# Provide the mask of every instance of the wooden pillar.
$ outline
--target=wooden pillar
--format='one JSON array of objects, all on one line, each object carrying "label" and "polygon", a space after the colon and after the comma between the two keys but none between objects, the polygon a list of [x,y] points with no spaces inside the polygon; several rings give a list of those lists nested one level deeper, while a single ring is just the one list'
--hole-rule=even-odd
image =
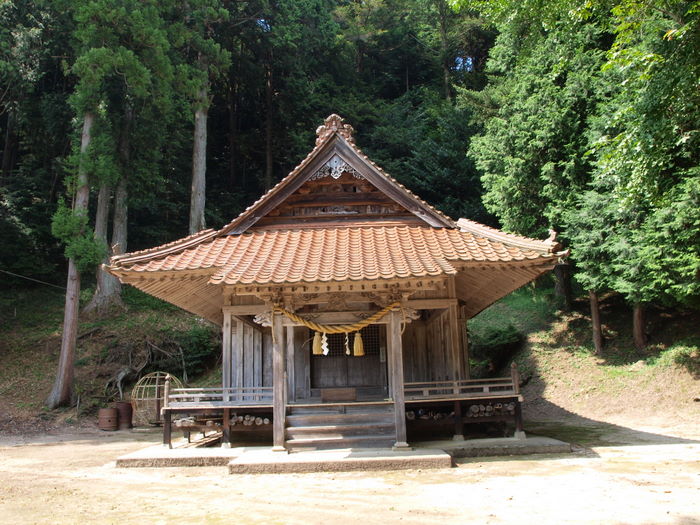
[{"label": "wooden pillar", "polygon": [[452,376],[453,380],[461,380],[464,376],[464,355],[462,345],[463,341],[462,334],[463,329],[461,325],[461,320],[459,315],[458,306],[455,304],[448,307],[448,315],[450,335],[450,343],[452,351]]},{"label": "wooden pillar", "polygon": [[232,387],[239,388],[244,387],[243,378],[243,374],[244,336],[244,322],[237,319],[235,335],[233,338],[232,351]]},{"label": "wooden pillar", "polygon": [[464,425],[462,407],[462,401],[456,400],[454,403],[454,417],[455,429],[453,437],[453,440],[458,441],[464,441],[464,433],[463,429]]},{"label": "wooden pillar", "polygon": [[172,444],[171,435],[172,429],[171,425],[172,421],[172,415],[170,410],[166,409],[163,413],[163,446],[168,448],[172,448]]},{"label": "wooden pillar", "polygon": [[408,447],[406,435],[405,400],[404,399],[404,383],[402,341],[401,336],[401,321],[402,317],[399,311],[391,311],[388,325],[389,333],[388,339],[389,343],[390,363],[390,372],[392,388],[392,397],[394,402],[396,433],[396,441],[394,447],[399,448]]},{"label": "wooden pillar", "polygon": [[[231,361],[232,342],[231,323],[231,313],[228,311],[224,311],[223,314],[222,341],[222,387],[226,389],[231,387],[232,362]],[[223,401],[228,401],[230,400],[226,394]]]},{"label": "wooden pillar", "polygon": [[[163,425],[163,445],[172,448],[172,444],[171,433],[172,429],[171,424],[172,420],[171,415],[171,411],[168,406],[171,386],[171,381],[170,374],[166,376],[164,391],[164,406],[162,412],[158,414],[159,418],[162,417]],[[159,405],[160,394],[157,392],[156,399],[156,405]]]},{"label": "wooden pillar", "polygon": [[288,326],[286,329],[286,364],[287,386],[287,395],[289,400],[294,401],[296,400],[295,387],[295,365],[294,361],[295,357],[295,337],[296,327],[292,326]]},{"label": "wooden pillar", "polygon": [[468,320],[465,314],[465,307],[460,307],[460,323],[462,339],[463,372],[463,379],[467,380],[471,378],[470,365],[469,337],[468,330]]},{"label": "wooden pillar", "polygon": [[294,370],[294,400],[310,398],[310,347],[308,341],[308,331],[306,328],[296,327],[294,334],[295,341]]},{"label": "wooden pillar", "polygon": [[273,351],[272,361],[273,369],[273,450],[278,451],[284,451],[286,415],[285,394],[286,387],[285,370],[285,350],[286,342],[284,336],[284,329],[281,314],[274,313],[272,319]]},{"label": "wooden pillar", "polygon": [[230,422],[231,416],[231,408],[223,408],[222,427],[222,433],[221,448],[230,448],[231,444]]}]

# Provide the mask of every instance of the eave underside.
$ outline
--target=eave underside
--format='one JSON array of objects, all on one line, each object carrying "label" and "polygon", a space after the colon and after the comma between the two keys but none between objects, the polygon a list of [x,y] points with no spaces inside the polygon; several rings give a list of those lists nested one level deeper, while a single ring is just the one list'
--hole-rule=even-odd
[{"label": "eave underside", "polygon": [[[394,279],[390,280],[301,283],[230,286],[209,283],[210,274],[195,274],[180,272],[164,272],[157,275],[146,275],[142,272],[123,272],[120,276],[123,282],[219,325],[223,322],[222,310],[225,305],[225,297],[235,296],[260,297],[272,297],[277,291],[287,293],[328,293],[370,291],[384,291],[391,290],[408,294],[412,291],[435,289],[435,283],[452,277],[447,275],[420,279]],[[536,264],[473,266],[462,267],[454,277],[456,296],[464,308],[465,318],[471,318],[495,302],[553,268],[555,260],[542,260]]]}]

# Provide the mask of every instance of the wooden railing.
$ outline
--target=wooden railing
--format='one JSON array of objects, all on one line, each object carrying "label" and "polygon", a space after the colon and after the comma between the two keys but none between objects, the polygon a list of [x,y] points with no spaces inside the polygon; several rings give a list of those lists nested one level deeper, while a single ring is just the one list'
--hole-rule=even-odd
[{"label": "wooden railing", "polygon": [[423,382],[409,382],[404,384],[404,393],[407,400],[439,398],[480,397],[511,395],[519,395],[519,374],[516,367],[511,366],[511,377],[467,380]]},{"label": "wooden railing", "polygon": [[171,389],[166,383],[166,392],[164,408],[182,408],[233,407],[241,405],[271,405],[273,397],[273,387],[249,387],[227,388],[183,388]]}]

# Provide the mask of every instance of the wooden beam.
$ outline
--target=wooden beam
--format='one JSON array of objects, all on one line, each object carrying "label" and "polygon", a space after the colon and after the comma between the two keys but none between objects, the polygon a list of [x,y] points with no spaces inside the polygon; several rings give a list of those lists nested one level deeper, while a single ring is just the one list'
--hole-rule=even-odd
[{"label": "wooden beam", "polygon": [[375,293],[390,292],[404,293],[425,290],[444,290],[447,286],[443,275],[438,276],[421,278],[404,278],[373,280],[364,280],[336,282],[337,281],[307,283],[303,282],[280,285],[263,284],[259,285],[252,284],[248,285],[234,285],[237,296],[256,295],[264,300],[268,300],[268,296],[289,293],[320,293],[343,292],[371,292]]},{"label": "wooden beam", "polygon": [[394,403],[396,434],[396,441],[394,447],[401,448],[408,447],[406,435],[406,425],[404,391],[403,358],[401,332],[401,312],[393,311],[388,315],[390,316],[389,329],[389,352],[393,355],[390,363],[391,367],[392,385],[393,389],[392,396]]},{"label": "wooden beam", "polygon": [[285,382],[285,346],[284,329],[282,322],[281,314],[275,313],[272,319],[273,345],[273,450],[284,451],[286,417],[285,394],[286,387]]},{"label": "wooden beam", "polygon": [[[376,310],[360,310],[362,311],[340,312],[308,313],[299,313],[301,317],[320,324],[352,324],[360,320],[368,317],[376,312]],[[303,326],[298,323],[284,316],[282,322],[284,327],[297,326]],[[388,313],[387,315],[373,324],[384,324],[388,323]]]},{"label": "wooden beam", "polygon": [[270,311],[270,307],[264,304],[258,305],[244,305],[224,306],[222,309],[225,314],[227,312],[235,316],[250,315],[256,315],[268,312]]},{"label": "wooden beam", "polygon": [[448,308],[451,306],[456,306],[458,303],[458,299],[454,298],[438,298],[436,299],[411,299],[404,302],[404,306],[417,310],[432,309],[441,309]]}]

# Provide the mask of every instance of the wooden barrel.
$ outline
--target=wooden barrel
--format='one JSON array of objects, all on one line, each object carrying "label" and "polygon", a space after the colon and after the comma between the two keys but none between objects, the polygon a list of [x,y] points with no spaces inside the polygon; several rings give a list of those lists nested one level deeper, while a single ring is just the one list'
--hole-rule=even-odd
[{"label": "wooden barrel", "polygon": [[126,401],[117,401],[115,404],[118,414],[118,428],[121,430],[128,429],[132,429],[132,407],[130,402]]},{"label": "wooden barrel", "polygon": [[98,428],[102,430],[109,431],[113,431],[117,430],[118,426],[118,412],[116,408],[103,408],[99,409],[98,416]]}]

